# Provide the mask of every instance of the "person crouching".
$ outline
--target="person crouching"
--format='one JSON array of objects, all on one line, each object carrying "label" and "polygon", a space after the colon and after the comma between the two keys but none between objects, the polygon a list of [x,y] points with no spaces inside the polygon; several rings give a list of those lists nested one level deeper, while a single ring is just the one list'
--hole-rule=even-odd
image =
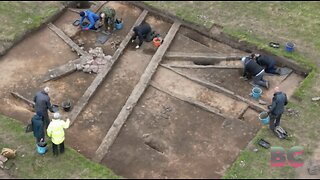
[{"label": "person crouching", "polygon": [[133,43],[138,36],[139,40],[137,47],[136,45],[136,49],[137,49],[142,45],[143,41],[151,31],[152,30],[150,25],[148,23],[144,22],[141,25],[134,27],[133,32],[134,30],[134,33],[131,39],[131,40]]},{"label": "person crouching", "polygon": [[244,57],[240,60],[243,62],[244,66],[243,78],[244,77],[253,76],[253,80],[255,85],[259,85],[264,87],[268,89],[269,88],[269,84],[268,81],[264,80],[263,75],[264,77],[264,68],[262,67],[250,58],[248,57]]},{"label": "person crouching", "polygon": [[255,54],[251,54],[251,58],[256,61],[258,65],[265,67],[265,72],[267,73],[279,75],[280,74],[278,70],[275,65],[276,65],[276,63],[274,59],[266,55]]}]

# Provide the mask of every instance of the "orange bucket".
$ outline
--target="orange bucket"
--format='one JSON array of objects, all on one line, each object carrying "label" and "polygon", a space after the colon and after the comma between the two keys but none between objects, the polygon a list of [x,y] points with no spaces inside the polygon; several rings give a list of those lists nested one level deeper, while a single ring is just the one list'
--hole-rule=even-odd
[{"label": "orange bucket", "polygon": [[157,47],[159,47],[160,46],[162,42],[162,38],[160,37],[155,37],[153,40],[153,44]]}]

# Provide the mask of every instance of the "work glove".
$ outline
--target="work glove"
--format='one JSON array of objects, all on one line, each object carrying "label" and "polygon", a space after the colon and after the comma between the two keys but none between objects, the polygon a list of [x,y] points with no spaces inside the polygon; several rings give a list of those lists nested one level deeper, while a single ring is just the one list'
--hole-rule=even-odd
[{"label": "work glove", "polygon": [[89,30],[89,28],[83,28],[83,30]]}]

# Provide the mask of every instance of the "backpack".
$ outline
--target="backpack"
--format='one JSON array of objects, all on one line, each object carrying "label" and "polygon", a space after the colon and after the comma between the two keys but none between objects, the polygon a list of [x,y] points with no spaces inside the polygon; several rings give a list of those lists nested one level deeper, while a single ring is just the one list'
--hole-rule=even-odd
[{"label": "backpack", "polygon": [[287,133],[282,127],[278,126],[276,128],[275,126],[274,132],[277,137],[281,139],[283,139],[287,138],[288,134]]},{"label": "backpack", "polygon": [[151,42],[155,37],[159,37],[161,35],[159,34],[154,31],[153,31],[149,33],[148,33],[146,37],[146,41],[145,39],[146,42]]}]

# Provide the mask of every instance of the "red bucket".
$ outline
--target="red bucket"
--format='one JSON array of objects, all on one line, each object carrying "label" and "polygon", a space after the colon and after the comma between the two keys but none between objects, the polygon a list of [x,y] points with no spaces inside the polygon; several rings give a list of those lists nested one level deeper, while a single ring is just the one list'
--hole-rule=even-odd
[{"label": "red bucket", "polygon": [[153,40],[153,44],[157,47],[159,47],[162,43],[162,38],[160,37],[155,37]]}]

